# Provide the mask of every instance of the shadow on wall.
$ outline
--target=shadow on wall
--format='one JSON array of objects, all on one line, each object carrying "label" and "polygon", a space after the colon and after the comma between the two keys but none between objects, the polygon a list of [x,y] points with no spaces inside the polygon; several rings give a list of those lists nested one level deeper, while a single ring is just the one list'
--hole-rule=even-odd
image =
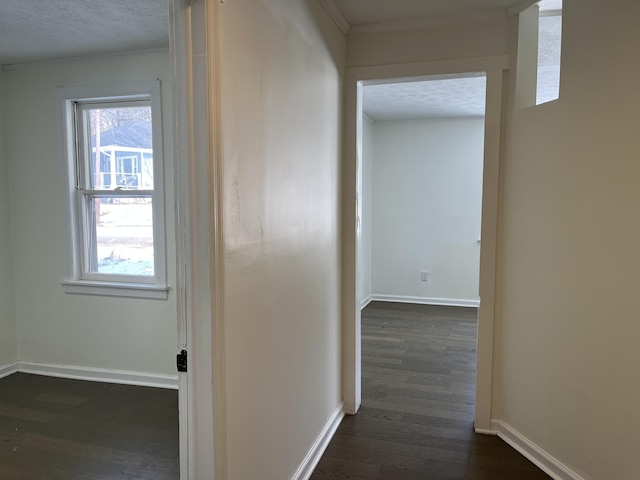
[{"label": "shadow on wall", "polygon": [[[321,44],[326,47],[334,62],[338,71],[342,73],[344,69],[346,58],[346,53],[345,42],[336,42],[335,35],[335,30],[338,28],[322,5],[319,0],[305,0],[312,15],[319,33],[325,41]],[[313,44],[313,48],[318,48],[317,44]],[[330,32],[334,32],[333,36]]]}]

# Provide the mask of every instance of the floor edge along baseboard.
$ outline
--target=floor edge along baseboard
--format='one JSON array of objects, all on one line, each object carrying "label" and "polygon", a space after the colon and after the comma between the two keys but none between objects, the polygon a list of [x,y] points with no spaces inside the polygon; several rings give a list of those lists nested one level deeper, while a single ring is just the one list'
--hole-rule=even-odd
[{"label": "floor edge along baseboard", "polygon": [[468,307],[478,307],[480,303],[480,300],[470,299],[455,299],[445,298],[425,297],[405,296],[381,294],[373,294],[369,297],[373,301],[400,303],[422,304],[429,305],[447,306]]},{"label": "floor edge along baseboard", "polygon": [[17,363],[12,363],[14,364],[0,365],[0,379],[1,379],[8,376],[18,372]]},{"label": "floor edge along baseboard", "polygon": [[499,437],[550,476],[556,480],[586,480],[550,454],[523,435],[514,428],[505,422],[500,420],[493,420],[491,423],[492,429],[496,431]]},{"label": "floor edge along baseboard", "polygon": [[318,436],[304,459],[293,476],[291,480],[308,480],[312,475],[322,456],[338,428],[345,414],[343,402],[341,402],[329,418],[325,426]]},{"label": "floor edge along baseboard", "polygon": [[373,301],[373,298],[370,294],[368,297],[361,301],[360,306],[361,311],[364,308]]},{"label": "floor edge along baseboard", "polygon": [[178,389],[178,376],[147,373],[86,367],[25,362],[17,362],[15,371],[25,373],[72,379],[148,387],[172,389]]}]

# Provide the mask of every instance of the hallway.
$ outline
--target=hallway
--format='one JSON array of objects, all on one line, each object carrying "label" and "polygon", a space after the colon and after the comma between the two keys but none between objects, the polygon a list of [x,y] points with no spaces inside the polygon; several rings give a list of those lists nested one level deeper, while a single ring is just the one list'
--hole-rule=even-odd
[{"label": "hallway", "polygon": [[317,480],[344,478],[366,480],[466,479],[517,480],[545,479],[549,477],[497,437],[474,434],[473,428],[475,381],[476,331],[476,309],[374,302],[362,311],[362,406],[357,416],[346,416],[311,478]]}]

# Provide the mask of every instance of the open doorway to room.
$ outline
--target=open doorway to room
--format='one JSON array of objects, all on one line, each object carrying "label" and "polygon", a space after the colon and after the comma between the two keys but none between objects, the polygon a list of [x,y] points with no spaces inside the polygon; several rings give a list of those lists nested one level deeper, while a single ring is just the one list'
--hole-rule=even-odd
[{"label": "open doorway to room", "polygon": [[[343,395],[346,413],[355,414],[361,406],[361,381],[362,377],[361,346],[361,279],[359,275],[361,259],[362,239],[362,151],[363,115],[362,108],[363,88],[371,84],[394,83],[427,79],[436,75],[470,76],[467,72],[486,72],[486,106],[484,124],[484,146],[482,184],[481,233],[479,296],[481,300],[477,317],[477,356],[475,410],[475,428],[476,432],[491,433],[491,418],[493,359],[493,345],[498,205],[502,114],[503,72],[509,65],[502,56],[478,62],[463,60],[443,64],[439,62],[400,66],[367,67],[352,69],[347,72],[345,113],[345,160],[343,170],[343,196],[354,199],[354,203],[345,203],[343,219],[343,336]],[[423,267],[417,267],[420,275]]]},{"label": "open doorway to room", "polygon": [[449,420],[453,428],[471,430],[474,419],[477,323],[477,308],[479,304],[479,280],[486,89],[486,77],[483,72],[460,75],[443,75],[399,81],[368,82],[362,86],[361,225],[358,271],[360,289],[358,301],[362,309],[362,408],[397,409],[418,415]]},{"label": "open doorway to room", "polygon": [[360,302],[363,306],[371,300],[407,303],[478,307],[478,295],[484,142],[484,125],[486,77],[480,73],[467,76],[436,76],[417,81],[396,83],[370,84],[363,86],[362,175],[362,226],[359,274],[361,278]]},{"label": "open doorway to room", "polygon": [[[442,64],[428,64],[351,69],[347,74],[344,183],[344,195],[358,200],[345,206],[343,291],[344,321],[343,390],[347,414],[317,469],[318,477],[348,475],[360,478],[427,478],[444,475],[451,478],[541,478],[547,476],[494,435],[478,435],[491,432],[491,401],[496,231],[503,71],[507,63],[497,59],[474,67],[467,61]],[[397,288],[399,281],[378,282],[372,278],[370,294],[361,275],[375,274],[375,264],[369,270],[360,268],[367,250],[362,244],[376,229],[376,201],[391,202],[390,196],[403,197],[415,203],[421,199],[416,193],[428,180],[411,178],[387,196],[375,191],[376,186],[388,190],[399,167],[398,153],[407,152],[409,146],[432,136],[440,149],[447,136],[440,131],[435,135],[424,126],[434,127],[443,118],[404,120],[394,119],[366,125],[362,108],[367,101],[365,89],[368,85],[397,83],[398,72],[409,80],[425,80],[425,75],[486,70],[486,105],[480,144],[482,195],[481,219],[482,237],[478,289],[473,293],[481,299],[479,307],[460,306],[471,298],[457,297],[458,302],[435,301],[442,290],[419,285],[407,293],[393,289],[391,294],[375,292],[379,288]],[[393,249],[407,237],[420,235],[415,225],[420,209],[397,206],[390,212],[397,217],[409,216],[408,227],[392,227],[404,231],[400,239],[389,243]],[[368,173],[366,155],[376,155],[375,143],[388,144],[382,156],[391,165],[376,174],[375,167]],[[408,289],[413,281],[421,282],[423,268],[433,275],[437,269],[416,259],[406,273]],[[420,122],[420,140],[413,140],[396,132],[415,121]],[[383,254],[383,266],[402,258],[405,252]],[[459,215],[447,213],[430,221],[435,225],[442,220],[454,221]],[[414,166],[408,170],[416,177],[424,166]],[[368,148],[366,142],[371,127],[375,132]],[[382,137],[376,141],[376,125],[382,127]],[[387,231],[392,221],[383,222],[378,227]],[[370,299],[374,300],[361,313],[361,306]],[[375,257],[375,237],[369,251]],[[452,196],[457,204],[464,192]],[[425,304],[430,303],[455,303],[454,306]],[[439,185],[439,199],[444,197],[443,187]],[[373,185],[372,192],[367,192],[367,180]],[[405,103],[415,103],[412,94]],[[450,184],[450,175],[440,182]],[[393,133],[400,141],[390,142]],[[478,241],[475,231],[470,243]],[[421,300],[423,304],[404,302]],[[373,207],[368,213],[367,202]],[[370,80],[386,78],[384,82]]]}]

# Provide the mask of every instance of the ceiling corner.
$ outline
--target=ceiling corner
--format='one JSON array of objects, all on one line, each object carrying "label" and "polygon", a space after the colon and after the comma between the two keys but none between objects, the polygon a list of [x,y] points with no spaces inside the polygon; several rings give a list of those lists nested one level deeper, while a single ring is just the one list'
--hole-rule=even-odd
[{"label": "ceiling corner", "polygon": [[342,13],[335,4],[333,0],[319,0],[319,2],[333,21],[342,32],[345,35],[349,33],[351,26]]},{"label": "ceiling corner", "polygon": [[517,15],[526,10],[537,3],[541,0],[520,0],[515,3],[506,9],[509,16],[513,16]]}]

